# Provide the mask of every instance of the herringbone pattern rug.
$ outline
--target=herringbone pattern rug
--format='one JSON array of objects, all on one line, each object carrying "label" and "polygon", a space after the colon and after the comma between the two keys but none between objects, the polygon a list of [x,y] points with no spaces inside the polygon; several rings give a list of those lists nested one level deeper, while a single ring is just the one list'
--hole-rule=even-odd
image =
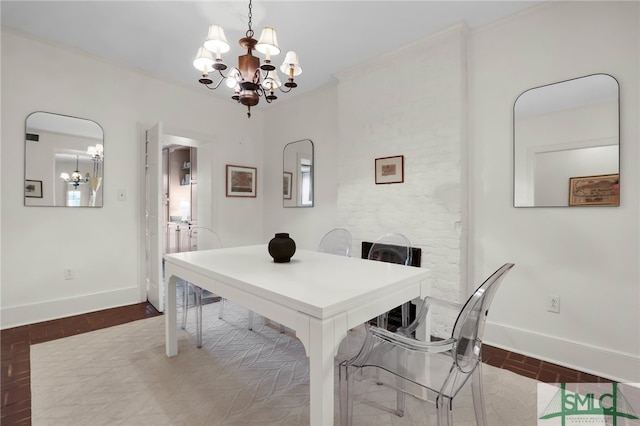
[{"label": "herringbone pattern rug", "polygon": [[[218,319],[219,303],[204,305],[204,348],[195,349],[195,322],[191,311],[186,331],[179,331],[179,353],[177,357],[166,358],[164,342],[164,316],[153,318],[31,346],[32,380],[32,419],[34,426],[43,425],[303,425],[309,422],[308,359],[300,342],[289,333],[282,335],[276,328],[255,324],[254,331],[247,330],[247,310],[228,302],[225,319]],[[536,424],[536,381],[485,365],[483,372],[489,425],[522,426]],[[364,425],[413,425],[436,424],[434,406],[408,398],[406,415],[400,418],[392,414],[396,394],[380,386],[359,385],[353,423]],[[456,425],[474,424],[470,391],[455,400],[454,421]],[[349,338],[351,343],[358,340],[358,335]],[[339,403],[336,395],[336,423]],[[341,353],[340,360],[348,356]]]}]

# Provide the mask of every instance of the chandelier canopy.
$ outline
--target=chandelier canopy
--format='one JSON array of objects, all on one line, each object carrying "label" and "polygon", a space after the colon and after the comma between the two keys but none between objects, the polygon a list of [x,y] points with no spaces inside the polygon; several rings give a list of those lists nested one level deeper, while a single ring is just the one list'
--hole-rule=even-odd
[{"label": "chandelier canopy", "polygon": [[[276,68],[271,62],[271,57],[280,53],[275,30],[270,27],[263,28],[260,40],[253,39],[254,33],[252,26],[252,1],[249,0],[248,29],[244,37],[239,40],[240,46],[247,50],[246,54],[238,57],[238,66],[231,68],[227,75],[223,73],[228,67],[222,60],[222,54],[228,52],[230,48],[225,36],[223,28],[217,25],[210,25],[207,38],[199,49],[196,57],[193,62],[194,67],[203,73],[199,82],[211,90],[216,90],[226,79],[226,85],[235,91],[232,98],[248,108],[247,117],[251,117],[251,107],[257,105],[261,96],[268,104],[277,99],[275,93],[277,89],[286,94],[297,86],[293,78],[302,73],[297,54],[292,51],[287,52],[283,63],[279,70],[287,76],[287,80],[284,84],[280,81]],[[253,49],[265,55],[264,63],[260,64],[260,59],[252,54]],[[209,78],[209,74],[218,72],[219,80],[214,84],[213,80]]]}]

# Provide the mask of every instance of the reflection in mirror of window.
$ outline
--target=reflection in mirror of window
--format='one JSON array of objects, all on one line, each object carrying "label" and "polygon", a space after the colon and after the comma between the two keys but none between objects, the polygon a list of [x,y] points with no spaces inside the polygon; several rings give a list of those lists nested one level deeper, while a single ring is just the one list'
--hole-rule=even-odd
[{"label": "reflection in mirror of window", "polygon": [[619,85],[611,75],[595,74],[535,88],[523,92],[514,102],[514,207],[539,207],[570,206],[569,200],[577,197],[585,201],[583,205],[619,205],[619,194],[601,194],[601,188],[595,189],[593,194],[584,193],[585,188],[580,188],[581,194],[572,194],[571,180],[601,176],[619,174]]},{"label": "reflection in mirror of window", "polygon": [[81,191],[79,190],[75,190],[71,189],[73,190],[67,190],[67,204],[65,204],[69,207],[76,207],[81,206]]},{"label": "reflection in mirror of window", "polygon": [[312,206],[311,189],[311,169],[310,160],[302,160],[300,168],[301,168],[301,206]]}]

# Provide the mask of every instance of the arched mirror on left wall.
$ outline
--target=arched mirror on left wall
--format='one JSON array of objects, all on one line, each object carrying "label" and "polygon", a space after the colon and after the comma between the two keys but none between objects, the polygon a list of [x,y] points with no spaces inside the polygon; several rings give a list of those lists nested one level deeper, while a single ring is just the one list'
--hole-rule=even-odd
[{"label": "arched mirror on left wall", "polygon": [[41,111],[29,114],[25,122],[25,163],[24,206],[84,207],[103,207],[104,145],[104,135],[102,127],[96,121]]}]

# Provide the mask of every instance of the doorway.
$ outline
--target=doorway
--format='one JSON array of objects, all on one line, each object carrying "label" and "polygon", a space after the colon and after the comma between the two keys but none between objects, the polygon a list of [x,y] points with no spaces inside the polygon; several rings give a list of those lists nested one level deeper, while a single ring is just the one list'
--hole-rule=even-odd
[{"label": "doorway", "polygon": [[164,311],[165,289],[162,262],[164,254],[180,251],[181,233],[195,224],[215,228],[213,181],[214,149],[213,138],[187,136],[163,131],[162,122],[145,131],[145,195],[144,218],[145,242],[144,262],[145,266],[144,277],[147,300],[160,312]]},{"label": "doorway", "polygon": [[197,147],[171,144],[163,146],[162,154],[163,206],[163,224],[165,224],[163,239],[163,254],[183,251],[183,239],[184,231],[197,224],[198,217],[197,212],[197,181]]}]

